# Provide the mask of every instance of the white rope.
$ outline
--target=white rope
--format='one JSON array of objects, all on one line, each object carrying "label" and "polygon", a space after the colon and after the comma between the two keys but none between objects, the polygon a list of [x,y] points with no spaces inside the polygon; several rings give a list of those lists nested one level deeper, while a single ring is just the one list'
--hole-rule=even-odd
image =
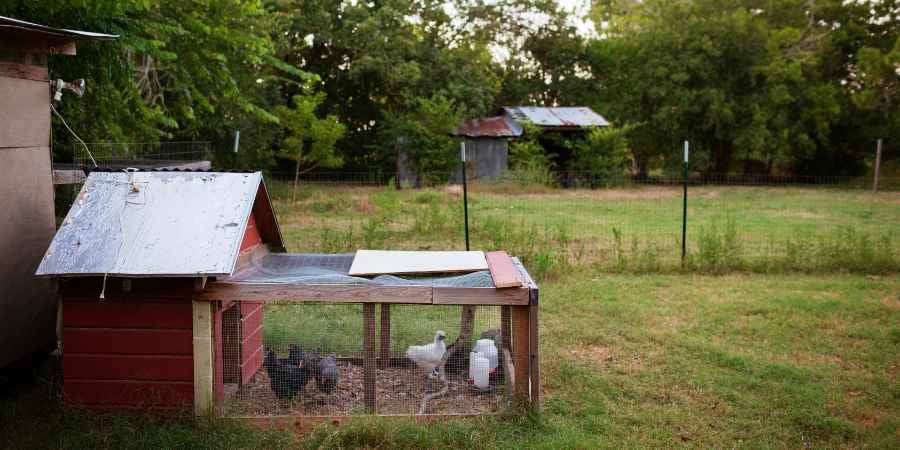
[{"label": "white rope", "polygon": [[52,112],[56,114],[63,124],[65,128],[69,131],[82,146],[89,157],[94,167],[98,167],[97,163],[89,149],[85,143],[72,129],[67,123],[63,117],[55,108],[52,103],[50,105]]}]

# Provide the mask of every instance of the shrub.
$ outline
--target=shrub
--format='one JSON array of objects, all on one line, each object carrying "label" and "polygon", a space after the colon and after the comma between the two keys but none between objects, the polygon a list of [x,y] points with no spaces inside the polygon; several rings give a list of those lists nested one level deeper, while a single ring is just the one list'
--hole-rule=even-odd
[{"label": "shrub", "polygon": [[631,127],[614,128],[610,127],[592,129],[583,139],[567,141],[565,145],[572,150],[574,158],[571,169],[582,173],[578,177],[580,183],[586,183],[589,187],[608,186],[625,173],[629,164],[628,153],[628,142],[625,136]]},{"label": "shrub", "polygon": [[549,156],[537,140],[541,132],[538,127],[526,123],[522,137],[510,144],[510,171],[509,176],[521,185],[527,186],[533,184],[549,186],[555,183],[552,173],[553,165]]}]

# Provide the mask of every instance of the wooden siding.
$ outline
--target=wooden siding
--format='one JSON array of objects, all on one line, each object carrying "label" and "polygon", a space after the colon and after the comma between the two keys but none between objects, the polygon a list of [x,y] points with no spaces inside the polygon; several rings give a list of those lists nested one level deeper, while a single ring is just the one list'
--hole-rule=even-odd
[{"label": "wooden siding", "polygon": [[222,318],[222,333],[221,340],[222,344],[221,358],[223,362],[222,370],[224,383],[247,384],[262,365],[264,356],[263,345],[264,333],[263,328],[264,302],[236,302],[233,306],[223,311]]},{"label": "wooden siding", "polygon": [[156,300],[129,300],[105,301],[83,298],[65,298],[63,306],[63,350],[64,396],[67,403],[102,410],[141,407],[182,408],[191,406],[193,398],[193,377],[191,327],[191,303],[186,301]]},{"label": "wooden siding", "polygon": [[246,230],[244,234],[240,248],[240,252],[243,252],[251,250],[260,244],[262,241],[254,216],[254,214],[250,214]]},{"label": "wooden siding", "polygon": [[263,359],[263,341],[264,335],[263,328],[264,306],[264,302],[254,302],[240,301],[241,315],[241,383],[246,385],[262,365]]},{"label": "wooden siding", "polygon": [[[19,78],[0,77],[0,96],[3,100],[0,110],[0,148],[17,147],[48,147],[50,142],[50,96],[48,82]],[[49,179],[51,174],[48,166],[45,176]]]}]

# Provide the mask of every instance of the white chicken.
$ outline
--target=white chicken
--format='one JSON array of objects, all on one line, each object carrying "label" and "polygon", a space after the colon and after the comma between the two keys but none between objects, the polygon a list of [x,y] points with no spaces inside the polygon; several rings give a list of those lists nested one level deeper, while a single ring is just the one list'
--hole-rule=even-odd
[{"label": "white chicken", "polygon": [[406,356],[429,375],[433,374],[440,363],[443,356],[446,351],[446,333],[439,329],[435,334],[434,340],[431,344],[409,346],[406,352]]}]

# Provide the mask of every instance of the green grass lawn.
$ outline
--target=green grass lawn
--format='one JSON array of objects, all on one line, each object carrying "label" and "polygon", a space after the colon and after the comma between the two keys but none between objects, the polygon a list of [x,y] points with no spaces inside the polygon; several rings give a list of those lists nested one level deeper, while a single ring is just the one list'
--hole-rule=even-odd
[{"label": "green grass lawn", "polygon": [[301,440],[276,432],[259,432],[222,421],[197,427],[184,422],[116,417],[94,418],[60,410],[48,401],[47,389],[39,388],[16,402],[3,400],[0,420],[0,448],[213,448],[344,447],[550,448],[643,447],[851,447],[896,448],[900,429],[900,278],[896,275],[733,274],[721,276],[686,274],[656,275],[594,273],[584,272],[542,283],[541,347],[545,402],[539,415],[516,418],[467,419],[426,426],[366,419],[342,428],[324,428]]},{"label": "green grass lawn", "polygon": [[[849,270],[870,273],[900,270],[900,194],[892,192],[871,193],[867,191],[793,187],[716,187],[691,187],[688,205],[688,268],[706,272],[749,271],[764,272]],[[639,187],[589,190],[537,189],[529,190],[506,184],[475,184],[470,191],[470,228],[473,249],[504,249],[521,257],[537,276],[562,274],[574,266],[653,273],[680,270],[682,199],[680,187]],[[457,190],[442,188],[396,191],[391,188],[303,185],[295,204],[290,202],[290,185],[272,181],[273,197],[289,248],[299,251],[350,251],[360,248],[426,249],[459,249],[464,247],[461,199]]]}]

